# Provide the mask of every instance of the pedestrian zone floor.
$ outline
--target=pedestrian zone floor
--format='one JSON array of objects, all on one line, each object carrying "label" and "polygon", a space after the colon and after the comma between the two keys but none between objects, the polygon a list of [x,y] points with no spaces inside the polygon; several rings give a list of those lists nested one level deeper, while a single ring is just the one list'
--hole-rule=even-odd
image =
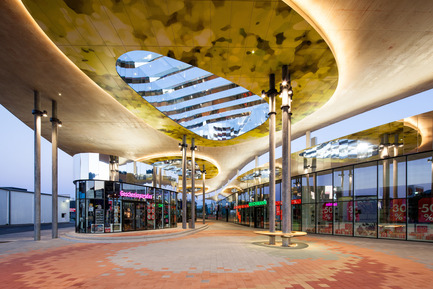
[{"label": "pedestrian zone floor", "polygon": [[90,235],[74,234],[71,228],[60,229],[60,239],[51,239],[51,230],[43,231],[42,241],[33,241],[33,232],[0,235],[0,288],[207,288],[406,288],[433,288],[433,243],[312,235],[292,239],[298,246],[293,248],[271,247],[263,245],[268,237],[254,234],[255,229],[224,222],[211,221],[204,227],[198,219],[196,230],[178,228],[156,231],[146,231],[118,234]]}]

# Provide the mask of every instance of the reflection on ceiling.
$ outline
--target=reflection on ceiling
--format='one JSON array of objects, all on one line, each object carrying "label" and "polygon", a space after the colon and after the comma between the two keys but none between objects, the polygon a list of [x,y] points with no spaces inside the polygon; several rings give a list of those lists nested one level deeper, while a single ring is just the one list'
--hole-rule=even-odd
[{"label": "reflection on ceiling", "polygon": [[[240,177],[240,181],[243,182],[244,182],[257,179],[260,178],[269,179],[270,172],[269,168],[262,168],[264,169],[253,170],[252,172],[248,172]],[[275,175],[278,176],[280,176],[282,171],[281,168],[277,167],[276,167],[275,171]]]},{"label": "reflection on ceiling", "polygon": [[306,150],[298,155],[305,158],[316,158],[323,159],[327,158],[338,159],[344,159],[348,158],[352,159],[356,158],[361,159],[370,157],[378,154],[379,147],[364,141],[358,140],[342,139],[332,141],[323,143],[319,145]]},{"label": "reflection on ceiling", "polygon": [[[23,0],[24,5],[41,28],[60,50],[87,76],[136,116],[152,127],[178,140],[184,135],[189,139],[195,137],[197,146],[224,146],[238,144],[268,135],[268,127],[265,123],[235,138],[217,141],[200,137],[172,120],[147,102],[121,79],[116,70],[117,59],[129,51],[138,50],[152,51],[192,65],[237,84],[258,95],[269,87],[269,73],[274,73],[280,79],[282,65],[289,64],[294,93],[293,108],[293,123],[301,120],[325,104],[334,93],[338,82],[338,71],[336,62],[330,48],[317,31],[295,11],[282,1],[180,1],[176,0],[162,1],[117,1],[103,0],[97,1]],[[277,117],[277,130],[281,129],[281,120]]]},{"label": "reflection on ceiling", "polygon": [[[183,175],[181,174],[182,163],[182,159],[177,156],[162,156],[160,157],[155,157],[147,159],[145,158],[139,160],[143,162],[173,173],[179,176]],[[203,159],[199,157],[195,157],[195,174],[196,172],[195,179],[202,179],[202,170],[204,165],[206,172],[206,179],[210,179],[215,177],[218,175],[219,171],[218,167],[210,161]],[[189,158],[187,161],[187,178],[191,179],[190,178],[191,174],[191,161]]]},{"label": "reflection on ceiling", "polygon": [[186,63],[155,53],[147,51],[130,51],[119,57],[116,64],[117,71],[121,78],[142,97],[160,111],[179,124],[204,138],[214,140],[225,140],[234,138],[251,130],[262,124],[267,120],[269,108],[266,101],[244,88],[225,79]]}]

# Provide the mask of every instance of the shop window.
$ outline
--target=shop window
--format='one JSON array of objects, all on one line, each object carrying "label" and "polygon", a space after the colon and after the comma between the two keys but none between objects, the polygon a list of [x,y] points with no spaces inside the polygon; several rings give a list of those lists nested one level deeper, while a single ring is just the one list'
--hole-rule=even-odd
[{"label": "shop window", "polygon": [[355,210],[353,216],[355,220],[354,229],[354,235],[356,236],[371,237],[375,238],[377,235],[377,209],[378,205],[377,200],[364,200],[360,201],[355,201],[355,207],[354,205]]},{"label": "shop window", "polygon": [[356,199],[377,199],[377,166],[376,161],[372,163],[368,163],[354,166],[354,190]]},{"label": "shop window", "polygon": [[318,198],[320,202],[329,202],[334,200],[334,194],[332,180],[332,171],[323,171],[325,172],[321,172],[317,173],[317,190]]},{"label": "shop window", "polygon": [[334,194],[335,194],[334,198],[338,201],[345,201],[352,200],[353,198],[353,168],[351,167],[345,167],[347,168],[335,169],[333,175],[334,179]]},{"label": "shop window", "polygon": [[336,202],[333,207],[334,209],[334,234],[338,235],[353,236],[353,217],[354,219],[353,201],[348,201],[346,202]]},{"label": "shop window", "polygon": [[406,199],[384,199],[378,201],[379,217],[379,238],[396,239],[406,239],[406,222],[407,206]]},{"label": "shop window", "polygon": [[390,200],[390,199],[405,198],[406,196],[406,166],[405,157],[396,158],[383,160],[379,162],[378,171],[379,195],[379,199]]},{"label": "shop window", "polygon": [[302,176],[302,203],[314,203],[316,199],[315,196],[315,191],[314,174],[309,174]]}]

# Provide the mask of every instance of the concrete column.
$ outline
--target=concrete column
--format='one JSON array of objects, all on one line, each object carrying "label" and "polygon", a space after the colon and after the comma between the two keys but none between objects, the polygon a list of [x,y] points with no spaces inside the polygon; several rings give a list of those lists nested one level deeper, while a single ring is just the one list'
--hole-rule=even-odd
[{"label": "concrete column", "polygon": [[109,158],[110,161],[109,166],[109,177],[110,181],[119,181],[119,157],[117,156],[110,155]]},{"label": "concrete column", "polygon": [[[269,83],[270,89],[268,93],[269,103],[269,167],[269,172],[270,170],[269,179],[269,202],[268,206],[269,222],[269,232],[275,232],[275,182],[275,136],[276,116],[275,99],[276,95],[275,84],[275,75],[271,74],[269,78]],[[269,236],[269,245],[275,245],[275,236]]]},{"label": "concrete column", "polygon": [[312,147],[311,146],[311,133],[310,131],[306,131],[306,148]]},{"label": "concrete column", "polygon": [[152,174],[152,186],[156,188],[157,186],[157,170],[158,168],[154,166],[153,165]]},{"label": "concrete column", "polygon": [[202,176],[203,180],[202,178],[203,188],[203,215],[202,213],[203,217],[203,224],[205,224],[205,218],[206,214],[205,207],[205,175],[206,177],[205,165],[203,165]]},{"label": "concrete column", "polygon": [[182,229],[187,229],[187,204],[186,179],[187,159],[186,153],[187,147],[186,141],[186,137],[184,134],[183,139],[183,141],[181,145],[182,151]]},{"label": "concrete column", "polygon": [[194,138],[192,138],[191,141],[191,228],[194,229],[195,227],[195,167],[195,153],[196,147],[194,142]]},{"label": "concrete column", "polygon": [[135,160],[133,163],[133,171],[135,178],[137,175],[137,165]]},{"label": "concrete column", "polygon": [[36,241],[41,239],[41,231],[40,233],[41,225],[41,119],[42,115],[41,110],[41,101],[40,96],[38,91],[34,91],[34,109],[32,113],[34,114],[34,126],[35,124],[34,133],[34,240]]},{"label": "concrete column", "polygon": [[58,153],[57,149],[58,131],[59,121],[57,117],[57,102],[54,100],[52,100],[52,117],[50,120],[52,124],[52,238],[58,238]]},{"label": "concrete column", "polygon": [[[286,81],[286,87],[283,87],[282,92],[282,107],[281,105],[282,113],[282,232],[287,233],[291,232],[292,223],[291,222],[291,154],[291,114],[290,107],[291,97],[289,94],[289,86],[288,68],[285,64],[283,67],[283,82]],[[284,238],[282,246],[289,247],[289,238]]]}]

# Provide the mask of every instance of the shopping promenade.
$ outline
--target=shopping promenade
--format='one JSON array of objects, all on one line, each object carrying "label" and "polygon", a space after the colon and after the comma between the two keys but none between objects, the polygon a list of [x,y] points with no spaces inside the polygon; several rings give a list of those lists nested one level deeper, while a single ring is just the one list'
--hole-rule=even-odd
[{"label": "shopping promenade", "polygon": [[119,235],[109,234],[83,237],[71,232],[71,228],[60,229],[61,239],[51,240],[51,230],[43,231],[41,242],[32,241],[32,232],[0,235],[0,288],[209,288],[433,288],[433,244],[387,240],[376,240],[316,235],[293,239],[299,245],[295,248],[272,248],[261,245],[267,238],[253,233],[254,229],[232,224],[212,221],[208,227],[197,226],[197,230],[185,232],[179,228],[160,231],[143,231]]}]

